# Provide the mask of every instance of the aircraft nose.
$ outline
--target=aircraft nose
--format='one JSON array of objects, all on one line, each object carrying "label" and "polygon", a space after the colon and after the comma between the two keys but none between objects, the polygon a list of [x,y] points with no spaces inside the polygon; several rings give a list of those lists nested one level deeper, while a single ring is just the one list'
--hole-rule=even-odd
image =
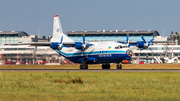
[{"label": "aircraft nose", "polygon": [[132,57],[133,53],[133,51],[129,49],[125,52],[127,53],[129,57]]}]

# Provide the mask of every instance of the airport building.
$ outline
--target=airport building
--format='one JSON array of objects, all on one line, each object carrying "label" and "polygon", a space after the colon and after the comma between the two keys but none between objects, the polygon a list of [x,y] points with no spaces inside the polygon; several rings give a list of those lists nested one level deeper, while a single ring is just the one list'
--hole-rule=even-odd
[{"label": "airport building", "polygon": [[4,64],[8,62],[13,62],[13,63],[17,62],[25,64],[29,63],[30,64],[34,64],[38,62],[36,61],[45,61],[49,63],[54,61],[59,60],[59,54],[57,53],[53,50],[48,47],[36,47],[28,45],[19,46],[15,45],[11,46],[4,46],[4,44],[20,43],[33,42],[48,42],[48,39],[37,38],[37,36],[35,35],[28,35],[26,32],[22,31],[0,31],[0,64]]},{"label": "airport building", "polygon": [[[65,59],[61,57],[60,58],[58,53],[48,47],[44,47],[24,46],[2,46],[5,44],[17,43],[32,42],[47,42],[50,40],[46,39],[38,38],[34,35],[28,35],[26,32],[22,31],[0,31],[0,64],[3,64],[8,61],[17,61],[25,63],[23,64],[31,63],[29,64],[34,64],[38,61],[47,61],[48,63],[57,61],[61,61]],[[83,42],[82,35],[85,34],[86,40],[87,41],[126,41],[126,34],[129,34],[129,37],[130,41],[142,41],[141,37],[139,36],[143,35],[146,41],[148,41],[154,38],[154,40],[163,41],[167,41],[169,37],[163,37],[156,31],[149,30],[147,31],[141,31],[137,30],[133,31],[125,31],[127,30],[120,31],[116,30],[112,31],[107,31],[104,30],[100,31],[70,31],[66,33],[70,38],[77,42]],[[172,58],[172,56],[178,57],[178,59],[180,59],[180,55],[179,50],[180,52],[180,46],[177,45],[178,43],[174,46],[169,45],[160,43],[161,44],[154,44],[150,47],[154,53],[153,55],[149,49],[145,49],[142,51],[136,47],[132,47],[132,49],[134,53],[133,59],[135,60],[142,61],[148,60],[148,61],[152,62],[152,60],[158,62],[158,63],[167,62],[162,58],[167,57]],[[174,52],[172,55],[172,50],[174,50]],[[178,42],[177,40],[174,41]]]},{"label": "airport building", "polygon": [[142,40],[140,36],[141,36],[142,34],[145,39],[145,40],[149,41],[150,40],[154,37],[160,36],[160,33],[159,35],[158,31],[149,30],[147,31],[141,31],[137,30],[133,31],[125,31],[127,30],[120,31],[116,30],[108,31],[103,30],[101,31],[70,31],[66,33],[68,36],[69,37],[75,41],[80,42],[82,42],[82,35],[85,34],[86,40],[87,41],[126,41],[126,34],[129,34],[129,40],[132,41],[140,41]]},{"label": "airport building", "polygon": [[9,44],[14,43],[18,43],[18,38],[20,37],[24,37],[29,36],[26,32],[22,31],[0,31],[0,45]]}]

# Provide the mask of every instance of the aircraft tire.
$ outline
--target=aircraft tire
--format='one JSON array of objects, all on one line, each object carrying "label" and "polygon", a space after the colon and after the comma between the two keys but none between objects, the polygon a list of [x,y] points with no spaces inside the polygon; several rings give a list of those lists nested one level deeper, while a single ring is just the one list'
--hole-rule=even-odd
[{"label": "aircraft tire", "polygon": [[176,59],[175,58],[174,63],[177,63],[179,61]]},{"label": "aircraft tire", "polygon": [[88,65],[86,64],[82,64],[84,65],[80,65],[80,69],[88,69]]},{"label": "aircraft tire", "polygon": [[107,67],[107,69],[110,69],[110,64],[108,64]]},{"label": "aircraft tire", "polygon": [[105,65],[102,65],[102,69],[105,69]]},{"label": "aircraft tire", "polygon": [[119,69],[122,69],[122,65],[120,64],[116,66],[118,70]]},{"label": "aircraft tire", "polygon": [[110,69],[110,64],[103,64],[102,67],[102,69]]}]

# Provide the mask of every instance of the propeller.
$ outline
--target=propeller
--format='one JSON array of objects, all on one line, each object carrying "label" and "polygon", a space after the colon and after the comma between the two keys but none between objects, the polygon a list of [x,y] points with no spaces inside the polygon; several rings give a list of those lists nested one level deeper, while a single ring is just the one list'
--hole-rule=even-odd
[{"label": "propeller", "polygon": [[82,35],[83,39],[83,42],[81,46],[81,50],[84,51],[88,48],[86,47],[93,46],[93,44],[88,44],[87,46],[85,39],[85,34]]},{"label": "propeller", "polygon": [[63,40],[63,36],[62,35],[60,42],[59,47],[58,47],[60,51],[62,49],[64,45],[62,43]]},{"label": "propeller", "polygon": [[61,56],[61,49],[62,49],[64,45],[62,44],[63,40],[63,36],[62,35],[59,45],[58,49],[59,47],[60,52],[59,56]]},{"label": "propeller", "polygon": [[[144,43],[144,47],[142,48],[141,49],[141,50],[146,49],[148,48],[151,42],[153,42],[154,38],[152,39],[147,43],[144,38],[142,34],[141,37]],[[151,48],[149,48],[152,53],[153,53]]]},{"label": "propeller", "polygon": [[129,47],[130,46],[129,41],[129,34],[126,34],[126,45]]},{"label": "propeller", "polygon": [[82,35],[83,39],[83,43],[81,47],[82,47],[82,51],[84,51],[85,50],[87,46],[85,40],[85,34]]},{"label": "propeller", "polygon": [[84,65],[87,61],[89,56],[94,50],[93,48],[90,53],[85,55],[86,56],[82,64]]}]

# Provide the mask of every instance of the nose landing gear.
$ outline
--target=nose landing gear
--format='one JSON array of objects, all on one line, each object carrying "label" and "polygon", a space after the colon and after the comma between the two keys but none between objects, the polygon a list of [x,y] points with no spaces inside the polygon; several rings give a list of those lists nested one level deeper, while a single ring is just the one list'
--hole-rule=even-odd
[{"label": "nose landing gear", "polygon": [[122,67],[121,63],[119,64],[117,64],[116,68],[118,69],[122,69]]}]

